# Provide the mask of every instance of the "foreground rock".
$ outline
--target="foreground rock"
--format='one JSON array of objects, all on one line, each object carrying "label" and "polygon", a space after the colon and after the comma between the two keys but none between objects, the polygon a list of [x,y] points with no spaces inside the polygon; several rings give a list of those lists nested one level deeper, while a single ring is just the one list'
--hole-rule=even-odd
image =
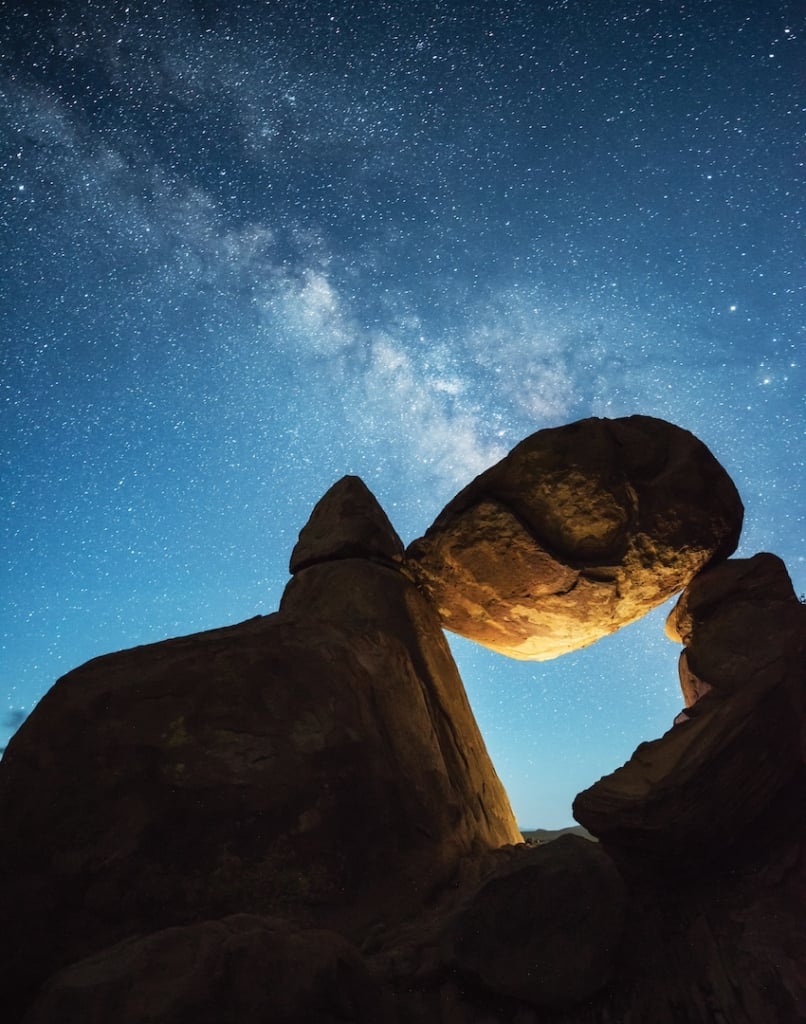
[{"label": "foreground rock", "polygon": [[439,610],[444,627],[513,658],[543,660],[583,647],[631,622],[684,587],[710,560],[729,556],[737,545],[744,510],[732,481],[706,447],[690,433],[656,418],[634,416],[615,420],[592,419],[536,433],[516,446],[506,458],[479,476],[447,505],[423,538],[413,543],[406,553],[411,572]]},{"label": "foreground rock", "polygon": [[[412,915],[449,876],[462,856],[521,840],[504,791],[490,762],[434,611],[406,577],[376,560],[379,551],[396,549],[396,537],[390,527],[386,545],[378,541],[379,508],[365,491],[363,519],[374,524],[364,558],[354,536],[347,557],[306,565],[289,584],[279,613],[230,627],[96,659],[57,682],[9,745],[0,772],[0,926],[15,942],[1,966],[2,992],[30,992],[49,972],[129,935],[243,912],[283,916],[300,924],[316,923],[350,935]],[[354,506],[358,489],[348,480],[327,500],[342,509],[338,491],[348,492]],[[316,549],[303,530],[300,545]]]},{"label": "foreground rock", "polygon": [[446,938],[449,962],[493,991],[543,1008],[560,1008],[579,1003],[599,992],[610,978],[622,937],[626,907],[624,884],[610,857],[596,844],[576,836],[567,835],[548,844],[525,850],[508,873],[501,873],[487,882],[450,924]]},{"label": "foreground rock", "polygon": [[294,574],[307,567],[324,562],[357,557],[396,567],[402,563],[404,550],[402,543],[385,513],[361,479],[354,476],[346,476],[330,489],[316,505],[293,550],[290,561],[290,572]]}]

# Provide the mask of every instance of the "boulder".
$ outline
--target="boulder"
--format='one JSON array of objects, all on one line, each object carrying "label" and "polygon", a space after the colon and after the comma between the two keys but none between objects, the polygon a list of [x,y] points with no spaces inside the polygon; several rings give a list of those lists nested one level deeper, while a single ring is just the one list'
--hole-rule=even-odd
[{"label": "boulder", "polygon": [[[529,598],[569,598],[596,583],[610,615],[650,594],[650,566],[667,585],[684,566],[713,559],[690,583],[667,623],[668,635],[684,644],[679,666],[686,709],[670,732],[578,798],[574,810],[601,843],[569,836],[539,847],[523,843],[487,755],[442,632],[417,549],[401,564],[401,543],[371,495],[356,478],[344,478],[322,499],[301,535],[279,612],[241,624],[96,659],[59,681],[11,741],[0,765],[0,928],[7,941],[0,968],[3,1019],[15,1024],[112,1020],[127,1024],[403,1022],[423,1024],[676,1024],[802,1023],[806,1018],[806,621],[781,561],[770,555],[724,562],[741,518],[718,472],[684,431],[635,418],[578,430],[592,448],[560,434],[557,465],[545,451],[536,459],[551,487],[537,481],[523,510],[505,472],[497,495],[481,494],[466,509],[479,531],[461,570],[506,585]],[[542,541],[529,517],[544,495]],[[694,460],[688,479],[679,463],[687,444]],[[568,466],[579,476],[566,488]]]},{"label": "boulder", "polygon": [[693,865],[718,857],[744,834],[802,769],[806,741],[806,607],[797,600],[783,562],[774,555],[762,554],[713,566],[693,580],[668,618],[667,634],[686,643],[680,662],[680,677],[688,712],[660,739],[640,745],[628,763],[576,797],[573,808],[577,820],[611,847]]},{"label": "boulder", "polygon": [[456,968],[484,984],[490,991],[542,1008],[564,1008],[589,999],[609,981],[621,940],[626,911],[625,886],[612,860],[598,844],[577,836],[567,835],[544,845],[528,848],[508,865],[509,870],[488,881],[450,923],[445,940],[447,958]]},{"label": "boulder", "polygon": [[703,443],[687,431],[659,419],[633,416],[612,420],[594,418],[534,434],[516,446],[508,456],[475,479],[448,504],[423,537],[411,544],[406,553],[408,571],[434,603],[446,628],[514,658],[544,660],[588,645],[638,618],[682,588],[711,560],[727,558],[737,546],[744,509],[731,479]]},{"label": "boulder", "polygon": [[[436,615],[422,594],[398,571],[373,559],[331,557],[325,561],[302,568],[289,584],[278,613],[237,625],[98,658],[59,680],[8,745],[0,770],[0,925],[15,945],[0,967],[0,991],[28,993],[50,972],[128,936],[243,912],[285,917],[359,936],[368,928],[412,915],[469,853],[522,841],[506,795],[489,759]],[[376,529],[367,546],[374,552],[394,549],[394,535],[381,542]]]}]

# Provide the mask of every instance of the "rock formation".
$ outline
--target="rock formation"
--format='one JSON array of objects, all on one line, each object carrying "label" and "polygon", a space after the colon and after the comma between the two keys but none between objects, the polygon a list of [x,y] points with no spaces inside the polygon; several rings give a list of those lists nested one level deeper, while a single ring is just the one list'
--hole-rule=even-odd
[{"label": "rock formation", "polygon": [[736,549],[744,510],[733,483],[705,446],[690,433],[656,418],[633,416],[616,420],[590,419],[531,435],[461,491],[440,514],[424,536],[408,547],[407,562],[417,581],[438,608],[444,627],[513,658],[543,660],[584,647],[628,624],[679,591],[710,559],[727,557]]},{"label": "rock formation", "polygon": [[667,620],[667,635],[686,644],[680,659],[681,688],[690,711],[663,738],[640,745],[628,763],[578,796],[574,805],[574,817],[602,840],[641,854],[666,859],[719,857],[727,846],[738,840],[801,770],[806,741],[806,607],[797,600],[783,562],[772,554],[758,554],[754,558],[724,562],[698,575],[686,590]]},{"label": "rock formation", "polygon": [[[363,484],[348,477],[325,496],[296,547],[298,571],[287,587],[279,613],[227,628],[98,658],[60,680],[9,745],[0,774],[0,877],[14,882],[2,892],[2,928],[15,937],[13,954],[3,962],[1,990],[39,985],[47,973],[128,936],[239,913],[278,915],[302,925],[315,921],[350,935],[412,915],[468,854],[522,841],[505,793],[492,767],[436,615],[411,582],[389,564],[402,545]],[[331,546],[321,525],[322,507],[337,510]],[[365,551],[359,534],[370,523]]]},{"label": "rock formation", "polygon": [[[0,999],[9,1024],[221,1024],[337,1024],[715,1024],[797,1024],[806,1020],[806,615],[775,555],[725,561],[735,545],[741,506],[713,458],[686,432],[640,417],[537,435],[465,492],[407,554],[385,515],[361,481],[345,477],[318,503],[292,554],[292,574],[278,613],[233,626],[96,659],[60,680],[13,738],[0,765],[0,927],[9,951],[0,961]],[[514,612],[513,587],[549,614],[542,652],[589,641],[593,632],[652,605],[674,579],[688,584],[666,628],[682,644],[681,685],[687,707],[678,725],[576,799],[575,814],[601,841],[566,836],[542,847],[524,844],[487,755],[440,628],[436,593],[482,625],[498,585],[503,590],[493,634],[517,640],[530,615]],[[462,606],[455,589],[464,577],[474,597]]]}]

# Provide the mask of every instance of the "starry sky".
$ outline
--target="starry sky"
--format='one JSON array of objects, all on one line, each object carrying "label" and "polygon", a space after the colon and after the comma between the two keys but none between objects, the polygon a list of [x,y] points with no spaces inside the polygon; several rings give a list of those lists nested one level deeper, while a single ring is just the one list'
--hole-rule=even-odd
[{"label": "starry sky", "polygon": [[[806,372],[803,220],[806,27],[802,3],[713,0],[427,2],[71,1],[49,4],[11,1],[0,16],[0,519],[1,745],[60,674],[101,653],[236,622],[275,609],[286,580],[289,553],[316,500],[342,474],[359,474],[377,495],[406,544],[421,534],[458,489],[533,431],[588,416],[656,415],[682,425],[702,438],[735,479],[747,509],[740,556],[770,549],[786,559],[797,593],[806,592]],[[661,609],[614,637],[552,663],[518,664],[461,640],[450,640],[488,747],[523,828],[567,826],[573,795],[626,760],[639,741],[663,734],[680,706],[676,647],[663,637]]]}]

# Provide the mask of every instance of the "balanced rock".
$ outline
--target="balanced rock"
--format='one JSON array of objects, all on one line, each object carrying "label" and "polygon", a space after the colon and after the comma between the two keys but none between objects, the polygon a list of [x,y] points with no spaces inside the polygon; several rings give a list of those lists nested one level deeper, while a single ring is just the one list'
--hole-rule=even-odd
[{"label": "balanced rock", "polygon": [[797,600],[783,561],[765,552],[751,558],[729,561],[709,568],[693,580],[668,618],[667,634],[687,644],[680,660],[680,675],[687,711],[663,738],[640,745],[628,763],[576,797],[573,816],[608,846],[695,865],[721,854],[740,838],[803,770],[806,755],[806,607]]},{"label": "balanced rock", "polygon": [[[8,746],[0,771],[0,929],[15,941],[0,967],[0,987],[7,1006],[26,998],[50,972],[131,935],[242,913],[278,916],[354,936],[372,925],[411,915],[451,873],[463,855],[521,841],[506,794],[489,760],[436,614],[412,582],[387,564],[361,557],[336,558],[331,550],[322,563],[305,565],[289,584],[278,613],[225,628],[98,658],[64,677],[49,691]],[[350,519],[375,523],[365,549],[394,552],[395,534],[382,538],[370,493],[363,514],[357,504],[362,488],[347,485],[356,502]],[[362,548],[356,539],[344,550],[355,556]],[[320,519],[315,532],[328,535]]]},{"label": "balanced rock", "polygon": [[659,419],[633,416],[612,420],[594,418],[530,435],[500,462],[476,478],[449,503],[423,537],[411,544],[406,554],[408,570],[437,607],[444,627],[514,658],[544,660],[588,645],[638,618],[682,588],[712,559],[725,559],[736,549],[744,510],[731,479],[703,443],[687,431]]}]

